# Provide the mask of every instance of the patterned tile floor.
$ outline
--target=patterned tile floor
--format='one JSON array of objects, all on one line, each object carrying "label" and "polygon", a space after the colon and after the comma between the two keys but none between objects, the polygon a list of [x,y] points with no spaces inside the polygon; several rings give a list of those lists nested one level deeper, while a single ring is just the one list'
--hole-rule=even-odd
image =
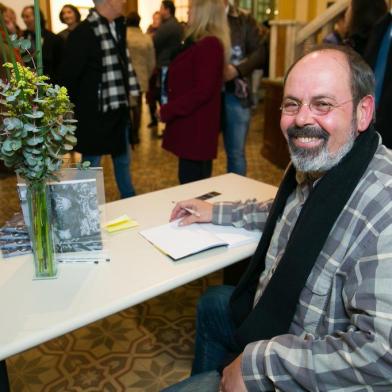
[{"label": "patterned tile floor", "polygon": [[[120,391],[139,392],[157,392],[164,387],[188,376],[193,355],[194,325],[195,302],[208,285],[221,283],[221,273],[217,272],[139,305],[113,315],[8,359],[7,364],[12,392],[53,392],[57,391],[78,392],[116,392]],[[156,131],[148,129],[145,125],[148,121],[147,114],[143,113],[141,142],[132,153],[132,172],[134,185],[139,194],[177,185],[177,160],[161,148],[161,141],[156,136]],[[277,186],[282,175],[282,171],[271,164],[260,155],[263,123],[261,108],[257,108],[252,117],[252,124],[247,144],[248,176]],[[1,176],[0,181],[0,225],[19,209],[16,193],[14,176]],[[110,159],[105,157],[103,161],[105,180],[106,201],[111,201],[119,198],[113,175]],[[225,173],[225,155],[220,141],[219,155],[214,164],[213,175]]]}]

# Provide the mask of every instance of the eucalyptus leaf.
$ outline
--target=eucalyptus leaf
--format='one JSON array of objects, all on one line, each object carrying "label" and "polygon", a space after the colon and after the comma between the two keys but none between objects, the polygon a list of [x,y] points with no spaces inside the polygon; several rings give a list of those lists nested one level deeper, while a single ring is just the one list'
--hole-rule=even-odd
[{"label": "eucalyptus leaf", "polygon": [[12,150],[12,140],[8,139],[7,140],[6,139],[2,145],[2,151],[7,152],[13,151]]},{"label": "eucalyptus leaf", "polygon": [[36,125],[29,123],[25,123],[24,125],[24,129],[28,132],[30,132],[35,133],[40,131],[40,130]]},{"label": "eucalyptus leaf", "polygon": [[25,63],[31,61],[31,57],[29,55],[26,55],[22,56],[23,63],[24,61]]},{"label": "eucalyptus leaf", "polygon": [[30,157],[29,157],[25,159],[27,160],[26,161],[29,166],[32,167],[36,166],[36,160]]},{"label": "eucalyptus leaf", "polygon": [[6,102],[9,103],[7,102],[12,102],[16,100],[17,97],[14,95],[10,95],[6,97]]},{"label": "eucalyptus leaf", "polygon": [[64,150],[69,151],[73,150],[73,146],[69,144],[65,143],[64,144],[63,146],[62,146]]},{"label": "eucalyptus leaf", "polygon": [[9,123],[13,125],[13,128],[20,129],[22,129],[24,125],[22,121],[18,118],[14,117],[9,117],[8,120]]},{"label": "eucalyptus leaf", "polygon": [[29,118],[33,118],[35,119],[42,118],[44,116],[44,112],[40,111],[35,111],[31,113],[25,113],[24,115]]},{"label": "eucalyptus leaf", "polygon": [[50,129],[52,130],[50,131],[53,137],[56,141],[62,141],[63,139],[63,137],[57,133],[56,132],[54,129]]},{"label": "eucalyptus leaf", "polygon": [[4,156],[7,157],[13,157],[15,154],[16,153],[12,150],[4,150],[2,149],[1,151]]},{"label": "eucalyptus leaf", "polygon": [[22,146],[22,142],[19,140],[13,140],[11,144],[12,150],[15,151],[19,150]]},{"label": "eucalyptus leaf", "polygon": [[49,156],[54,157],[52,158],[58,159],[59,157],[58,151],[53,150],[49,145],[47,148]]},{"label": "eucalyptus leaf", "polygon": [[65,136],[65,140],[70,143],[74,146],[75,146],[77,142],[77,138],[74,136],[69,134]]},{"label": "eucalyptus leaf", "polygon": [[24,51],[25,51],[31,48],[31,44],[30,40],[26,39],[21,39],[20,42],[20,48]]},{"label": "eucalyptus leaf", "polygon": [[43,142],[43,137],[39,136],[34,136],[28,139],[27,139],[26,143],[30,146],[35,146]]},{"label": "eucalyptus leaf", "polygon": [[42,153],[42,151],[38,149],[30,147],[26,147],[25,150],[31,154],[33,154],[38,155]]}]

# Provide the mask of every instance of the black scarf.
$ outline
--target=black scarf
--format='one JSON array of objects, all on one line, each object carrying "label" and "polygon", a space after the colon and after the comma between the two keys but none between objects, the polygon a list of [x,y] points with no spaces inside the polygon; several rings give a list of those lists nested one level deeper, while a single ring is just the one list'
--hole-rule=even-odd
[{"label": "black scarf", "polygon": [[379,137],[371,126],[369,129],[358,136],[351,151],[344,157],[340,163],[328,171],[314,188],[305,203],[290,236],[283,256],[276,270],[257,304],[253,310],[253,303],[260,275],[265,267],[265,259],[277,221],[284,209],[287,199],[296,187],[295,170],[293,166],[289,168],[279,189],[266,223],[262,237],[245,273],[242,277],[231,298],[230,302],[233,319],[238,328],[236,336],[239,347],[238,352],[242,352],[245,346],[250,342],[268,339],[288,332],[303,288],[316,260],[319,255],[334,224],[342,211],[367,168],[374,155],[379,143]]}]

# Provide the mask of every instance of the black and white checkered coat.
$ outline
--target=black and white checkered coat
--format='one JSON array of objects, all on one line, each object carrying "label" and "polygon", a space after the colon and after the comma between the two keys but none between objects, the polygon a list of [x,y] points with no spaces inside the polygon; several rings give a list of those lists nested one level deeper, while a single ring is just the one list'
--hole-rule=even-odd
[{"label": "black and white checkered coat", "polygon": [[[100,92],[100,100],[103,112],[110,110],[115,110],[123,106],[129,106],[129,95],[137,97],[140,93],[140,88],[132,64],[129,60],[129,54],[126,47],[126,56],[128,61],[126,63],[119,52],[116,39],[113,35],[106,19],[100,16],[96,10],[92,9],[87,19],[91,26],[96,37],[99,38],[102,55],[102,82]],[[126,79],[127,83],[123,83]]]}]

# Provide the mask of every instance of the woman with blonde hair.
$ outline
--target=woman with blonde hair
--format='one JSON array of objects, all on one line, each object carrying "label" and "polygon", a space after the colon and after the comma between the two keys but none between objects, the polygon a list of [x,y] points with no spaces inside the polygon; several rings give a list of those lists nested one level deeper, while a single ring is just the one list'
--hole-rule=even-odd
[{"label": "woman with blonde hair", "polygon": [[220,127],[221,95],[224,67],[227,63],[230,53],[230,42],[229,29],[223,0],[190,0],[189,18],[183,46],[181,50],[170,64],[168,76],[167,90],[168,102],[160,107],[160,119],[167,124],[163,138],[163,148],[175,154],[179,159],[178,177],[181,184],[210,177],[212,172],[212,161],[217,155],[218,138]]}]

